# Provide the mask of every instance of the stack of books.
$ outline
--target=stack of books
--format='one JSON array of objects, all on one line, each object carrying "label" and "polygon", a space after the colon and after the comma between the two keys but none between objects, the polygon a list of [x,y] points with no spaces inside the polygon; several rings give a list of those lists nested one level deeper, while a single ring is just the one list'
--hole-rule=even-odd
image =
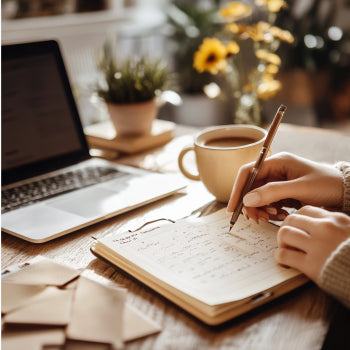
[{"label": "stack of books", "polygon": [[118,135],[111,121],[107,120],[102,122],[90,125],[84,128],[84,132],[86,136],[90,148],[107,149],[114,150],[130,154],[142,151],[159,146],[163,145],[168,142],[174,137],[175,123],[168,121],[158,119],[154,120],[152,130],[150,134],[138,136],[124,136]]}]

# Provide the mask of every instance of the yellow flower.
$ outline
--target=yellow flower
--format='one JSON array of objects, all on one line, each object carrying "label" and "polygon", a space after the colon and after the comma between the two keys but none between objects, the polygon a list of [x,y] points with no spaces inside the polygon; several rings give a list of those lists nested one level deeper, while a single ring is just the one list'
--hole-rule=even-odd
[{"label": "yellow flower", "polygon": [[235,41],[231,41],[226,47],[226,52],[227,50],[226,57],[231,57],[236,54],[240,51],[240,47],[239,46]]},{"label": "yellow flower", "polygon": [[278,66],[281,64],[281,60],[279,56],[275,54],[271,53],[266,50],[260,49],[255,52],[257,58],[263,60],[267,62]]},{"label": "yellow flower", "polygon": [[206,38],[195,53],[193,67],[200,73],[207,71],[213,74],[216,74],[226,68],[226,60],[227,50],[224,44],[219,40],[215,38]]},{"label": "yellow flower", "polygon": [[237,34],[240,38],[241,39],[246,39],[249,37],[247,33],[249,28],[248,25],[244,24],[230,23],[227,26],[228,30],[234,34]]},{"label": "yellow flower", "polygon": [[268,74],[275,74],[277,73],[279,69],[277,65],[271,64],[270,64],[266,67],[265,72]]},{"label": "yellow flower", "polygon": [[[194,60],[193,67],[200,73],[207,71],[213,74],[221,73],[228,74],[238,74],[238,79],[232,80],[234,92],[233,98],[241,99],[245,95],[249,95],[252,99],[265,100],[272,98],[282,89],[282,84],[275,78],[281,64],[281,58],[275,53],[281,40],[291,44],[294,40],[293,35],[288,31],[280,28],[274,25],[277,15],[275,14],[283,8],[287,6],[286,0],[253,0],[267,15],[268,20],[264,21],[245,22],[239,20],[252,14],[252,7],[245,4],[248,1],[232,1],[219,10],[226,29],[219,33],[219,39],[209,38],[204,39],[194,56]],[[238,57],[242,48],[239,41],[247,39],[252,40],[251,47],[257,57],[256,66],[252,69],[244,69],[244,57]],[[246,112],[241,110],[236,115],[238,120],[244,119],[249,120],[250,116],[243,116]],[[255,116],[252,121],[256,122]],[[238,109],[241,107],[238,102]]]},{"label": "yellow flower", "polygon": [[258,42],[262,41],[267,43],[272,42],[273,38],[269,31],[271,27],[269,23],[261,21],[259,21],[259,22],[250,27],[247,28],[247,33],[250,38],[254,41]]},{"label": "yellow flower", "polygon": [[242,36],[244,33],[254,41],[259,42],[271,43],[275,38],[290,43],[294,41],[293,35],[287,30],[283,30],[276,26],[272,26],[268,23],[263,21],[259,21],[259,22],[251,26],[244,25],[242,24],[238,24],[232,23],[228,25],[229,30],[234,33]]},{"label": "yellow flower", "polygon": [[291,43],[295,42],[294,41],[294,38],[292,34],[288,31],[287,30],[283,30],[275,26],[272,26],[270,30],[271,33],[274,37],[286,42]]},{"label": "yellow flower", "polygon": [[286,5],[285,1],[281,0],[255,0],[256,5],[261,7],[265,7],[266,6],[269,12],[276,13],[280,11],[282,7],[286,6]]},{"label": "yellow flower", "polygon": [[282,88],[282,85],[280,81],[276,80],[266,80],[268,81],[263,81],[259,84],[257,88],[257,92],[258,98],[259,98],[263,100],[267,100],[271,98],[277,94]]},{"label": "yellow flower", "polygon": [[237,1],[232,1],[234,2],[231,2],[225,7],[219,10],[220,15],[224,18],[228,20],[234,21],[248,16],[252,13],[252,10],[250,6],[246,5],[241,2]]},{"label": "yellow flower", "polygon": [[237,34],[241,34],[245,32],[246,32],[248,26],[245,24],[229,23],[227,26],[227,27],[232,33]]},{"label": "yellow flower", "polygon": [[270,82],[274,80],[274,74],[272,74],[268,72],[265,71],[262,75],[261,80],[264,82]]}]

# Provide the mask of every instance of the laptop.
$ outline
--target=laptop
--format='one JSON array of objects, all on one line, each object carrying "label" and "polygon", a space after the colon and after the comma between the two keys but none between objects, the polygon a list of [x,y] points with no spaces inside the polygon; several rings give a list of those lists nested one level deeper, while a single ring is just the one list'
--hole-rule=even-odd
[{"label": "laptop", "polygon": [[2,150],[1,154],[2,178],[2,205],[1,226],[3,231],[15,236],[34,243],[43,243],[100,221],[131,210],[170,195],[185,187],[185,181],[179,175],[152,173],[144,170],[126,166],[118,165],[111,161],[91,157],[58,43],[53,40],[2,46],[2,119],[1,124]]}]

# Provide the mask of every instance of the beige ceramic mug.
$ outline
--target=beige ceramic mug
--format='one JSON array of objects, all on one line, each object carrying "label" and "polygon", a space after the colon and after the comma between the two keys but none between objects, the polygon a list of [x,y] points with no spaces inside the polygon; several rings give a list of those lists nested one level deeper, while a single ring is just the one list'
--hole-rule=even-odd
[{"label": "beige ceramic mug", "polygon": [[[228,202],[236,176],[240,167],[246,163],[254,161],[257,159],[267,134],[266,130],[256,126],[250,125],[227,125],[223,126],[218,126],[206,129],[199,133],[195,138],[194,145],[184,148],[180,153],[178,159],[179,168],[184,175],[190,179],[202,181],[206,187],[216,198],[219,202]],[[198,174],[191,173],[184,165],[184,157],[189,151],[194,151],[198,170]]]}]

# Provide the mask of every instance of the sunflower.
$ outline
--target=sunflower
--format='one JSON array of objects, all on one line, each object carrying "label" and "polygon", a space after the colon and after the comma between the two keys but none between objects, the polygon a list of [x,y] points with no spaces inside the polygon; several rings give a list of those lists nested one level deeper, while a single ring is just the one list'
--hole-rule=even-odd
[{"label": "sunflower", "polygon": [[278,66],[281,64],[281,60],[279,56],[273,53],[268,52],[267,50],[262,49],[255,51],[255,54],[257,58],[267,62]]},{"label": "sunflower", "polygon": [[194,60],[193,67],[200,73],[208,71],[213,74],[216,74],[226,68],[226,63],[227,49],[223,43],[219,40],[215,38],[205,38],[199,48],[194,55]]},{"label": "sunflower", "polygon": [[260,7],[266,7],[269,12],[276,13],[280,11],[282,7],[285,7],[286,5],[285,1],[281,0],[255,0],[256,5]]},{"label": "sunflower", "polygon": [[233,21],[244,18],[248,16],[252,13],[252,8],[249,6],[242,3],[238,1],[234,1],[229,3],[226,7],[220,9],[219,12],[222,17],[228,20]]}]

